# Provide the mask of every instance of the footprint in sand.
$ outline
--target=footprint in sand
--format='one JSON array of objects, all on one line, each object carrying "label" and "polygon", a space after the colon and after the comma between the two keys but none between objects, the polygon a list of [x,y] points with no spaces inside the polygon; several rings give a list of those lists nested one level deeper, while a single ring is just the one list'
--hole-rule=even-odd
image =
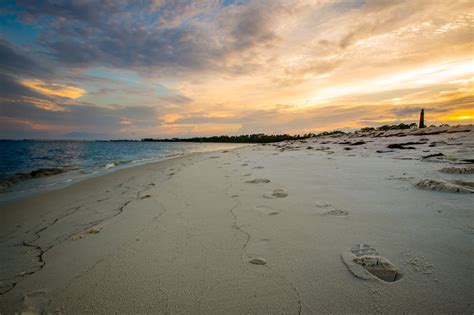
[{"label": "footprint in sand", "polygon": [[255,209],[260,212],[266,215],[271,216],[278,215],[280,212],[275,209],[272,208],[267,206],[262,205],[260,206],[256,206]]},{"label": "footprint in sand", "polygon": [[405,264],[413,270],[413,271],[421,273],[428,275],[432,274],[434,266],[423,256],[419,254],[408,249],[401,252],[405,259],[404,260]]},{"label": "footprint in sand", "polygon": [[320,203],[315,205],[317,206],[315,207],[321,208],[326,210],[328,210],[320,215],[324,216],[328,216],[328,215],[341,217],[345,217],[349,215],[349,212],[346,210],[340,209],[333,206],[329,204],[324,203]]},{"label": "footprint in sand", "polygon": [[50,301],[46,297],[46,291],[39,290],[26,294],[23,298],[21,306],[21,314],[44,314],[48,313],[46,309]]},{"label": "footprint in sand", "polygon": [[254,184],[265,183],[269,183],[270,181],[270,180],[263,178],[258,178],[256,179],[255,179],[248,181],[244,182],[247,183]]},{"label": "footprint in sand", "polygon": [[360,279],[369,280],[382,280],[388,282],[393,282],[399,280],[401,276],[396,267],[386,258],[379,255],[375,248],[367,244],[357,244],[341,254],[342,260],[352,274]]},{"label": "footprint in sand", "polygon": [[339,209],[334,209],[336,210],[331,210],[324,213],[321,215],[325,216],[329,215],[341,217],[345,217],[349,215],[349,212],[345,210]]},{"label": "footprint in sand", "polygon": [[275,189],[277,190],[274,190],[270,193],[265,193],[263,196],[263,197],[268,199],[283,198],[287,197],[288,195],[284,190],[280,189]]}]

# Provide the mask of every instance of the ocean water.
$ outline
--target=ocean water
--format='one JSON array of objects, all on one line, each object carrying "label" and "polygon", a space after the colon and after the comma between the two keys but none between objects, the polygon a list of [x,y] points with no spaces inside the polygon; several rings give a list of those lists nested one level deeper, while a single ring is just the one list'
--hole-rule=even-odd
[{"label": "ocean water", "polygon": [[20,182],[0,192],[0,200],[16,199],[22,196],[46,190],[52,190],[83,179],[103,174],[124,168],[162,160],[171,157],[196,152],[203,152],[236,148],[244,144],[208,143],[130,142],[82,141],[37,141],[23,140],[21,141],[0,141],[0,181],[4,181],[17,173],[27,173],[44,168],[65,168],[69,171],[62,174],[39,178],[29,179]]}]

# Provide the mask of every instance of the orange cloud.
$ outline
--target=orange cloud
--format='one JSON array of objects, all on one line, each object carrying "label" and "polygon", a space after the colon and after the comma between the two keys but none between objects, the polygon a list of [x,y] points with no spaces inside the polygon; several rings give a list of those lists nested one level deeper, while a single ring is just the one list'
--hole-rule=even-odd
[{"label": "orange cloud", "polygon": [[179,114],[167,114],[162,117],[162,120],[167,124],[168,124],[172,123],[181,118],[183,117],[185,117]]},{"label": "orange cloud", "polygon": [[72,87],[61,84],[52,83],[48,83],[38,80],[21,80],[20,82],[25,86],[33,90],[48,96],[56,96],[65,98],[74,99],[79,98],[87,92],[85,90],[77,87]]}]

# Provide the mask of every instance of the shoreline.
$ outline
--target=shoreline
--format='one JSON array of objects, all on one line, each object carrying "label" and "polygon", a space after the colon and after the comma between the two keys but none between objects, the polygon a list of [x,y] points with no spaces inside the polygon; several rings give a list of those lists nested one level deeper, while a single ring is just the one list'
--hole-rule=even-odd
[{"label": "shoreline", "polygon": [[[461,163],[474,152],[474,129],[464,133],[380,138],[349,136],[320,138],[192,154],[122,170],[83,181],[59,190],[0,205],[0,248],[3,252],[0,288],[0,312],[7,314],[24,311],[70,313],[94,312],[151,313],[354,313],[420,313],[441,312],[472,313],[472,280],[465,276],[472,273],[473,193],[453,189],[474,183],[473,165]],[[392,273],[377,276],[355,263],[361,252],[368,253],[393,267]],[[414,148],[388,149],[389,145]]]},{"label": "shoreline", "polygon": [[[100,168],[91,172],[85,172],[85,170],[75,169],[55,175],[38,178],[33,178],[14,184],[13,189],[6,189],[0,192],[0,205],[16,201],[41,194],[56,191],[74,185],[83,181],[106,175],[131,168],[133,168],[181,157],[192,154],[215,152],[226,150],[232,150],[241,147],[250,146],[254,144],[244,144],[236,148],[218,149],[207,151],[190,152],[181,154],[175,154],[161,158],[154,158],[121,162],[113,166],[109,165],[117,163],[112,161],[111,163],[104,165]],[[74,173],[78,173],[75,175],[71,175]]]}]

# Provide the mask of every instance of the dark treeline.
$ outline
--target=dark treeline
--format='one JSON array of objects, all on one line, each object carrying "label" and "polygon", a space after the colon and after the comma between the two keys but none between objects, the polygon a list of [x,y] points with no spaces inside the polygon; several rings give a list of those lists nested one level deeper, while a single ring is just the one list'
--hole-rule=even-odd
[{"label": "dark treeline", "polygon": [[230,136],[226,135],[207,137],[180,138],[161,139],[151,138],[145,138],[141,141],[148,141],[171,142],[209,142],[232,143],[265,143],[278,142],[288,140],[297,140],[306,139],[315,136],[315,134],[309,133],[308,134],[291,136],[287,134],[279,135],[253,134],[249,135],[244,135]]},{"label": "dark treeline", "polygon": [[[346,134],[346,132],[335,130],[337,131],[323,132],[317,134],[313,133],[309,133],[301,135],[294,135],[294,136],[286,134],[278,135],[255,134],[230,136],[226,135],[207,137],[179,138],[145,138],[140,141],[147,142],[209,142],[232,143],[267,143],[278,142],[288,140],[301,140],[313,137],[328,136],[338,136]],[[356,132],[361,132],[382,131],[393,130],[416,129],[418,124],[414,123],[409,124],[401,123],[397,125],[385,125],[377,127],[365,127]],[[450,126],[445,124],[439,126],[441,127]],[[437,127],[432,125],[429,127]]]}]

